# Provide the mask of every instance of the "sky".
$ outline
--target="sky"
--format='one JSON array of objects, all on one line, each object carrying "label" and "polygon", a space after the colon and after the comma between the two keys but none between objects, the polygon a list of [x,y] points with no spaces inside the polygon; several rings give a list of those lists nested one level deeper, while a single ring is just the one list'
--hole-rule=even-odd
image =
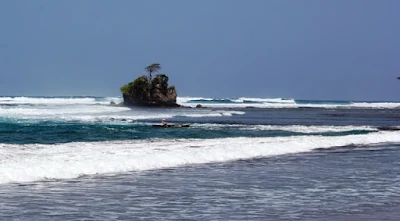
[{"label": "sky", "polygon": [[335,100],[400,101],[400,81],[396,79],[400,74],[400,0],[298,0],[294,1],[284,0],[136,0],[86,0],[82,1],[50,0],[1,0],[0,5],[0,96],[75,96],[79,95],[102,96],[121,96],[119,87],[146,73],[144,68],[151,63],[161,63],[161,72],[169,76],[169,84],[176,87],[179,96],[230,98],[240,97],[314,99],[321,100]]}]

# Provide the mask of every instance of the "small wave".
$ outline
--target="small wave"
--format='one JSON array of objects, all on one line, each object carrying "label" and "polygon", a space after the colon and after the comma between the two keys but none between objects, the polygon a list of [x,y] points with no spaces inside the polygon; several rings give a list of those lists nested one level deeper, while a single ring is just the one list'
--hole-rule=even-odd
[{"label": "small wave", "polygon": [[339,146],[330,148],[317,148],[315,149],[316,151],[332,153],[344,153],[356,151],[376,151],[387,150],[396,149],[400,147],[400,144],[396,143],[392,143],[391,145],[383,144],[372,144],[368,145],[360,144],[352,144],[354,143],[343,146]]},{"label": "small wave", "polygon": [[292,99],[286,98],[255,98],[241,97],[236,100],[237,102],[250,103],[262,103],[279,104],[293,104],[296,102]]},{"label": "small wave", "polygon": [[353,102],[348,101],[332,100],[295,100],[295,103],[300,105],[304,104],[317,105],[349,105]]},{"label": "small wave", "polygon": [[0,106],[11,107],[19,106],[19,104],[1,104],[0,102]]},{"label": "small wave", "polygon": [[251,105],[255,107],[291,107],[288,105],[293,105],[295,104],[293,99],[275,98],[248,98],[244,97],[238,98],[216,98],[182,97],[177,97],[177,101],[180,105],[194,107],[198,104],[201,104],[208,107],[235,108],[242,108]]},{"label": "small wave", "polygon": [[400,131],[400,127],[396,126],[381,126],[376,128],[379,130],[384,131]]},{"label": "small wave", "polygon": [[229,99],[193,99],[195,100],[190,100],[186,102],[188,103],[233,103],[235,102]]},{"label": "small wave", "polygon": [[304,125],[254,125],[232,124],[195,124],[192,126],[197,127],[210,129],[227,128],[236,128],[239,130],[243,130],[266,131],[285,131],[306,134],[328,133],[333,132],[347,132],[358,131],[375,132],[382,129],[381,128],[377,128],[370,126],[351,126],[353,125],[345,126],[321,125],[312,125],[308,126]]},{"label": "small wave", "polygon": [[383,109],[387,109],[387,108],[391,109],[400,108],[400,103],[398,102],[353,102],[349,105],[352,107],[363,108],[368,108]]}]

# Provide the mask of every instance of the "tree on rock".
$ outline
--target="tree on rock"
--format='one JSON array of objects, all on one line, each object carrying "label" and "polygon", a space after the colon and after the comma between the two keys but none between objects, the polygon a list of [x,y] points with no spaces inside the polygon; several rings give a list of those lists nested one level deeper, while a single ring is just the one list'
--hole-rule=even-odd
[{"label": "tree on rock", "polygon": [[152,73],[157,71],[161,69],[160,64],[158,63],[154,63],[150,65],[145,68],[145,69],[149,74],[149,82],[153,81],[152,80]]}]

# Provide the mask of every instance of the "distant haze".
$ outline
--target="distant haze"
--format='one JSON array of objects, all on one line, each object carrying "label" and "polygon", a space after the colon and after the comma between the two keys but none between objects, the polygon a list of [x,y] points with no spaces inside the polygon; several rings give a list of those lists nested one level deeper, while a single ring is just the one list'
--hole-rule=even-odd
[{"label": "distant haze", "polygon": [[263,98],[280,97],[300,99],[366,100],[400,100],[400,81],[396,79],[400,74],[400,0],[340,0],[330,1],[308,0],[291,1],[279,0],[219,0],[185,1],[167,0],[132,1],[128,0],[111,1],[101,0],[67,1],[39,0],[2,0],[0,6],[0,95],[43,96],[78,95],[107,96],[119,96],[122,85],[145,73],[144,67],[154,62],[161,63],[161,72],[169,76],[171,85],[175,85],[179,96],[226,97],[259,97]]}]

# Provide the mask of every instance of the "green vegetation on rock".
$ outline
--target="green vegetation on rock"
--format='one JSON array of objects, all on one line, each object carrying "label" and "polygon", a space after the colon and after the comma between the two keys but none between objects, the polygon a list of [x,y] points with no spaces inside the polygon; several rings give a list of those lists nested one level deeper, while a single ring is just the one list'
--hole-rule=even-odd
[{"label": "green vegetation on rock", "polygon": [[148,100],[149,98],[149,85],[150,85],[147,77],[146,76],[143,76],[139,77],[133,81],[121,87],[120,89],[123,95],[129,96],[133,96],[138,98],[142,100]]}]

